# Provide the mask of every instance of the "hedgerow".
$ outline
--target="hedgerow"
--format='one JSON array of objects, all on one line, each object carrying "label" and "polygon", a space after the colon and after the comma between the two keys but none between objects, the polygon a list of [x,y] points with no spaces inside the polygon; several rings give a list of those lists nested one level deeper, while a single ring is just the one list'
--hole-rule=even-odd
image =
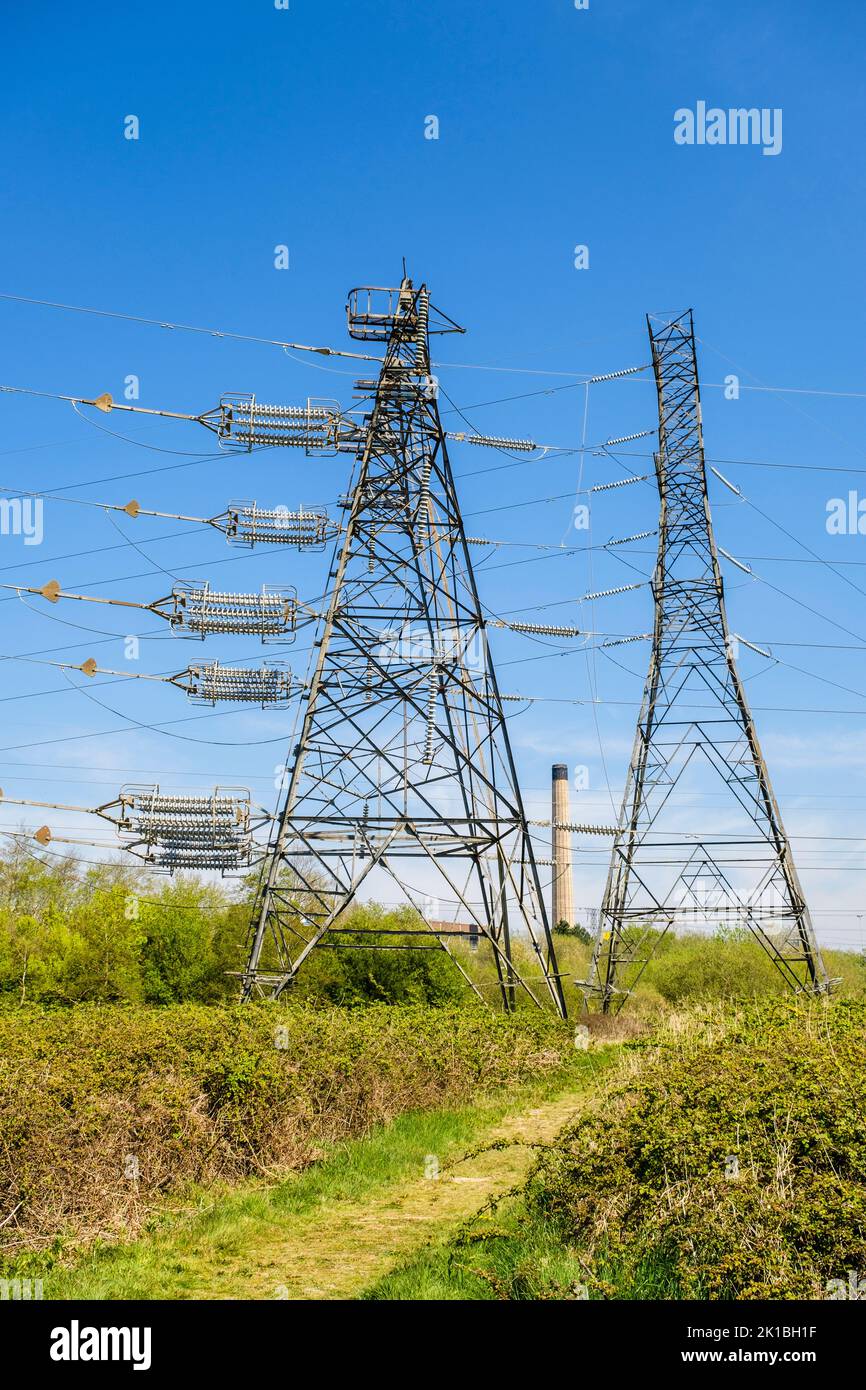
[{"label": "hedgerow", "polygon": [[309,1163],[329,1144],[361,1135],[403,1111],[465,1101],[486,1090],[551,1073],[575,1052],[569,1032],[541,1013],[499,1017],[483,1009],[374,1006],[361,1010],[315,1009],[291,1005],[81,1006],[50,1011],[33,1008],[0,1013],[0,1252],[12,1258],[27,1250],[133,1235],[145,1225],[158,1199],[195,1183],[231,1182],[252,1175],[274,1178]]},{"label": "hedgerow", "polygon": [[866,1268],[866,1007],[858,1001],[804,1004],[775,1001],[722,1014],[718,1009],[696,1010],[687,1027],[670,1028],[653,1047],[637,1043],[639,1061],[628,1078],[609,1085],[596,1106],[560,1135],[540,1159],[526,1189],[528,1219],[556,1230],[563,1246],[579,1253],[592,1296],[631,1298],[767,1299],[822,1298]]}]

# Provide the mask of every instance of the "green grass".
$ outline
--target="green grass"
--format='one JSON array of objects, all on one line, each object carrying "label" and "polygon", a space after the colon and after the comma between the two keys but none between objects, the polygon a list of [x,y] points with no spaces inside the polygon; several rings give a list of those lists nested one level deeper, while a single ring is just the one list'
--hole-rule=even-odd
[{"label": "green grass", "polygon": [[591,1270],[581,1249],[564,1243],[561,1227],[527,1213],[522,1200],[514,1200],[485,1219],[471,1220],[453,1238],[422,1249],[358,1295],[364,1301],[479,1301],[490,1300],[523,1301],[604,1299],[655,1300],[677,1298],[676,1284],[668,1264],[652,1256],[625,1272],[613,1262],[608,1264],[597,1257]]},{"label": "green grass", "polygon": [[[54,1299],[178,1299],[212,1296],[230,1266],[238,1281],[236,1296],[243,1298],[244,1271],[254,1274],[257,1248],[268,1246],[325,1202],[358,1203],[382,1194],[406,1178],[422,1174],[426,1155],[434,1153],[443,1161],[462,1153],[504,1116],[583,1086],[614,1058],[615,1049],[576,1055],[565,1068],[531,1085],[502,1090],[476,1103],[449,1109],[405,1113],[365,1138],[332,1146],[318,1163],[274,1186],[247,1183],[233,1190],[192,1190],[183,1209],[162,1214],[147,1237],[130,1244],[97,1248],[69,1270],[56,1265],[44,1271],[45,1296]],[[310,1222],[309,1239],[315,1241],[315,1223]]]},{"label": "green grass", "polygon": [[[586,1276],[577,1252],[564,1248],[557,1234],[537,1223],[531,1224],[522,1216],[519,1205],[512,1204],[508,1211],[494,1214],[489,1222],[469,1222],[462,1236],[443,1244],[430,1245],[360,1294],[366,1301],[467,1301],[513,1299],[577,1298]],[[486,1223],[495,1230],[483,1230]]]}]

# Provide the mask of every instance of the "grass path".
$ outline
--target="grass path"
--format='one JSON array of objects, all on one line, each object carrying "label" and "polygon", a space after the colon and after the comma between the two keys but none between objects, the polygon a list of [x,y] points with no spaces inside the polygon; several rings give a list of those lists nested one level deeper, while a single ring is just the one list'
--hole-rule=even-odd
[{"label": "grass path", "polygon": [[[432,1235],[441,1238],[494,1194],[510,1188],[524,1176],[532,1157],[532,1150],[516,1147],[486,1153],[442,1173],[438,1179],[420,1178],[385,1187],[370,1200],[362,1202],[326,1201],[290,1229],[277,1233],[273,1239],[257,1247],[252,1297],[271,1297],[276,1284],[292,1299],[344,1299],[353,1297],[422,1245]],[[582,1096],[572,1093],[544,1102],[493,1126],[477,1137],[481,1142],[498,1138],[544,1140],[552,1138],[579,1106]]]},{"label": "grass path", "polygon": [[[148,1239],[95,1254],[71,1271],[57,1271],[46,1279],[45,1297],[99,1299],[351,1299],[418,1252],[430,1238],[443,1239],[491,1196],[519,1183],[533,1158],[531,1149],[510,1146],[447,1167],[469,1149],[496,1139],[545,1140],[552,1138],[584,1101],[600,1068],[613,1060],[614,1047],[576,1057],[566,1077],[460,1109],[403,1115],[368,1138],[342,1146],[319,1164],[276,1186],[248,1186],[214,1199],[212,1193],[182,1219],[174,1219]],[[432,1154],[441,1166],[438,1179],[424,1176]]]}]

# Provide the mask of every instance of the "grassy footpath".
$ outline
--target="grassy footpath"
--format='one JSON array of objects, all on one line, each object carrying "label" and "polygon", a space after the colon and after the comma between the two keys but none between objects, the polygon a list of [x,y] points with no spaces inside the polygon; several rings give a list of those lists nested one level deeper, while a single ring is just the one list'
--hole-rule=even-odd
[{"label": "grassy footpath", "polygon": [[[94,1252],[71,1270],[56,1269],[45,1277],[46,1298],[121,1299],[210,1299],[351,1298],[401,1260],[407,1260],[431,1235],[443,1240],[488,1198],[523,1181],[533,1149],[511,1145],[449,1168],[467,1149],[498,1139],[549,1140],[572,1115],[619,1050],[607,1048],[574,1056],[563,1069],[532,1084],[501,1091],[471,1105],[401,1115],[366,1138],[336,1145],[317,1164],[275,1186],[249,1185],[214,1197],[213,1189],[199,1194],[190,1210],[169,1219],[150,1238]],[[432,1155],[441,1167],[438,1181],[427,1176]]]}]

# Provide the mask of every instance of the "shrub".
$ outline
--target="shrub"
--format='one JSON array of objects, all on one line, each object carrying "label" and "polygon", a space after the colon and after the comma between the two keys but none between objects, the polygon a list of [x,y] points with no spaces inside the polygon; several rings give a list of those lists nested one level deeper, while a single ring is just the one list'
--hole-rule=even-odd
[{"label": "shrub", "polygon": [[780,1299],[825,1297],[832,1281],[866,1269],[866,1009],[860,1002],[772,1003],[739,1009],[724,1023],[717,1012],[700,1011],[685,1032],[681,1020],[644,1059],[630,1079],[610,1084],[595,1111],[568,1128],[542,1157],[528,1184],[527,1198],[532,1217],[555,1228],[563,1245],[581,1250],[596,1294],[623,1298]]},{"label": "shrub", "polygon": [[669,934],[660,944],[661,948],[650,962],[643,977],[647,985],[654,987],[665,1000],[675,1004],[713,1000],[760,998],[787,993],[788,986],[768,955],[748,931],[727,932],[720,930],[710,936],[695,934],[676,936]]},{"label": "shrub", "polygon": [[[471,994],[470,987],[446,951],[438,947],[436,937],[407,934],[424,930],[422,921],[411,908],[388,911],[376,904],[357,906],[344,920],[346,932],[331,938],[332,948],[326,947],[314,953],[299,974],[294,990],[296,997],[350,1007],[371,1003],[447,1005],[467,1001]],[[407,935],[362,936],[362,931],[373,932],[378,928],[399,933],[402,927]],[[371,941],[387,946],[387,950],[371,949]]]},{"label": "shrub", "polygon": [[569,1031],[539,1012],[519,1017],[495,1016],[482,1009],[374,1006],[352,1011],[249,1003],[244,1006],[170,1006],[163,1008],[88,1005],[48,1012],[34,1008],[0,1014],[0,1210],[8,1217],[0,1235],[0,1250],[13,1257],[22,1250],[49,1248],[58,1236],[73,1242],[135,1234],[156,1198],[189,1185],[263,1174],[273,1177],[311,1162],[323,1144],[358,1136],[405,1110],[462,1102],[488,1088],[525,1081],[556,1068],[575,1054]]}]

